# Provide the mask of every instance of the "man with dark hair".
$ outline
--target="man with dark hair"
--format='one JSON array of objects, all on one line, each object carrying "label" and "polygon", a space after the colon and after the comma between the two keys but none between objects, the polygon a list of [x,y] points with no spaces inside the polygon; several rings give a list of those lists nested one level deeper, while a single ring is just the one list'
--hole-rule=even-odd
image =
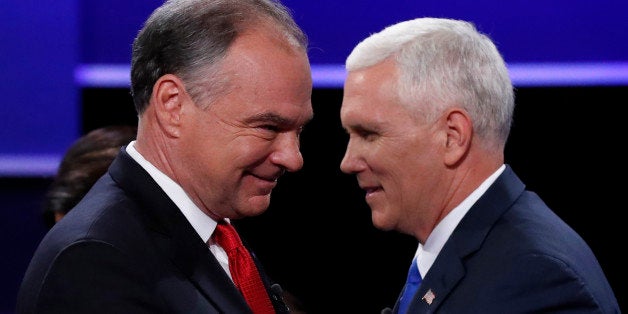
[{"label": "man with dark hair", "polygon": [[121,151],[109,169],[77,206],[52,228],[38,247],[23,280],[18,299],[18,313],[271,313],[288,311],[276,286],[264,272],[258,260],[244,247],[231,224],[231,220],[260,215],[268,208],[272,190],[285,172],[298,171],[303,165],[299,140],[301,130],[313,117],[311,101],[312,83],[305,36],[283,5],[273,0],[169,0],[153,12],[134,41],[131,69],[131,90],[139,118],[137,138]]}]

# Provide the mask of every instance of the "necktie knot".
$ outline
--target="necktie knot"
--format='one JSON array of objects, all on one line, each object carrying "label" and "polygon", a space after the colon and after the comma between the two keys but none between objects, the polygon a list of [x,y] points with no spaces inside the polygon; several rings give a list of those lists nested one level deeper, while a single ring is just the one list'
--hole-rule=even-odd
[{"label": "necktie knot", "polygon": [[409,283],[416,284],[418,285],[421,281],[421,277],[420,273],[418,269],[417,260],[418,259],[414,258],[411,266],[408,273],[407,282]]},{"label": "necktie knot", "polygon": [[235,249],[243,246],[242,242],[234,227],[230,224],[224,221],[219,222],[213,235],[215,242],[219,244],[228,254]]}]

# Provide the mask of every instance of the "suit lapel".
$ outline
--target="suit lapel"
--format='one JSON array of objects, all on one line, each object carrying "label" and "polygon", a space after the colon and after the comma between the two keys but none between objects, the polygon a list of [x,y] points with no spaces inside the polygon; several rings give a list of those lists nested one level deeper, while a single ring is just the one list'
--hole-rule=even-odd
[{"label": "suit lapel", "polygon": [[[168,251],[171,255],[171,260],[210,301],[227,313],[233,312],[242,313],[249,313],[249,309],[245,300],[225,272],[207,246],[193,230],[193,234],[189,232],[188,228],[180,228],[174,231],[173,236],[168,242],[171,247]],[[189,243],[189,245],[181,245],[185,243]]]},{"label": "suit lapel", "polygon": [[494,224],[505,211],[511,206],[524,190],[525,186],[514,173],[508,164],[505,170],[489,188],[486,192],[470,209],[454,230],[452,234],[443,247],[434,263],[423,280],[414,300],[409,307],[409,312],[416,313],[430,313],[436,311],[456,285],[465,276],[464,258],[479,250],[485,238]]},{"label": "suit lapel", "polygon": [[[422,282],[416,294],[414,299],[409,306],[408,312],[413,313],[429,313],[436,310],[441,303],[461,279],[465,273],[464,267],[460,258],[454,251],[445,249],[446,245],[440,253],[436,261]],[[438,263],[439,259],[448,263]]]},{"label": "suit lapel", "polygon": [[159,249],[198,289],[208,300],[223,312],[228,313],[250,313],[248,305],[209,249],[173,202],[142,167],[133,160],[123,149],[110,167],[109,172],[114,180],[135,200],[140,204],[140,214],[143,220],[151,231],[154,242]]}]

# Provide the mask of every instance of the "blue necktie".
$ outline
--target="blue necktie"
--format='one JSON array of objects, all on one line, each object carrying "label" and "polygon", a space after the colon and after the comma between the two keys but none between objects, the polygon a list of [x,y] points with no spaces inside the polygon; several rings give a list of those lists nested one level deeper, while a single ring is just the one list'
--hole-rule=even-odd
[{"label": "blue necktie", "polygon": [[403,293],[399,302],[399,308],[397,313],[403,314],[407,312],[410,303],[414,296],[417,291],[422,279],[417,266],[417,258],[415,257],[412,262],[408,275],[406,283],[404,287]]}]

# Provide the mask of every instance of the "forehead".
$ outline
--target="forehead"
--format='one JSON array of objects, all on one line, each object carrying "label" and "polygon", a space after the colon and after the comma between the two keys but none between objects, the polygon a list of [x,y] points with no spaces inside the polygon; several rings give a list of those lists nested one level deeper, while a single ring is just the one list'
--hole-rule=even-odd
[{"label": "forehead", "polygon": [[352,123],[356,123],[355,119],[368,120],[373,122],[380,121],[383,123],[399,116],[407,116],[408,112],[407,107],[403,106],[399,95],[397,83],[398,79],[397,69],[393,61],[388,60],[384,62],[364,69],[349,72],[346,79],[344,89],[343,101],[341,109],[341,118],[343,122]]},{"label": "forehead", "polygon": [[291,45],[286,37],[281,32],[274,30],[269,30],[265,26],[257,29],[253,29],[243,33],[235,39],[227,52],[222,64],[224,69],[233,73],[236,79],[243,79],[256,78],[266,84],[272,84],[278,81],[279,83],[295,79],[304,80],[311,85],[311,76],[309,62],[306,51],[299,47]]},{"label": "forehead", "polygon": [[313,114],[311,104],[312,83],[310,66],[305,50],[290,44],[284,35],[275,30],[262,27],[247,31],[239,36],[233,43],[221,63],[218,75],[223,76],[217,80],[226,80],[227,89],[208,108],[213,112],[223,115],[228,112],[230,118],[246,122],[260,121],[277,122],[288,125],[298,125],[310,120]]},{"label": "forehead", "polygon": [[396,95],[398,76],[398,71],[394,60],[389,59],[378,64],[357,70],[349,71],[346,78],[344,88],[344,98],[368,98],[372,97],[389,98]]}]

